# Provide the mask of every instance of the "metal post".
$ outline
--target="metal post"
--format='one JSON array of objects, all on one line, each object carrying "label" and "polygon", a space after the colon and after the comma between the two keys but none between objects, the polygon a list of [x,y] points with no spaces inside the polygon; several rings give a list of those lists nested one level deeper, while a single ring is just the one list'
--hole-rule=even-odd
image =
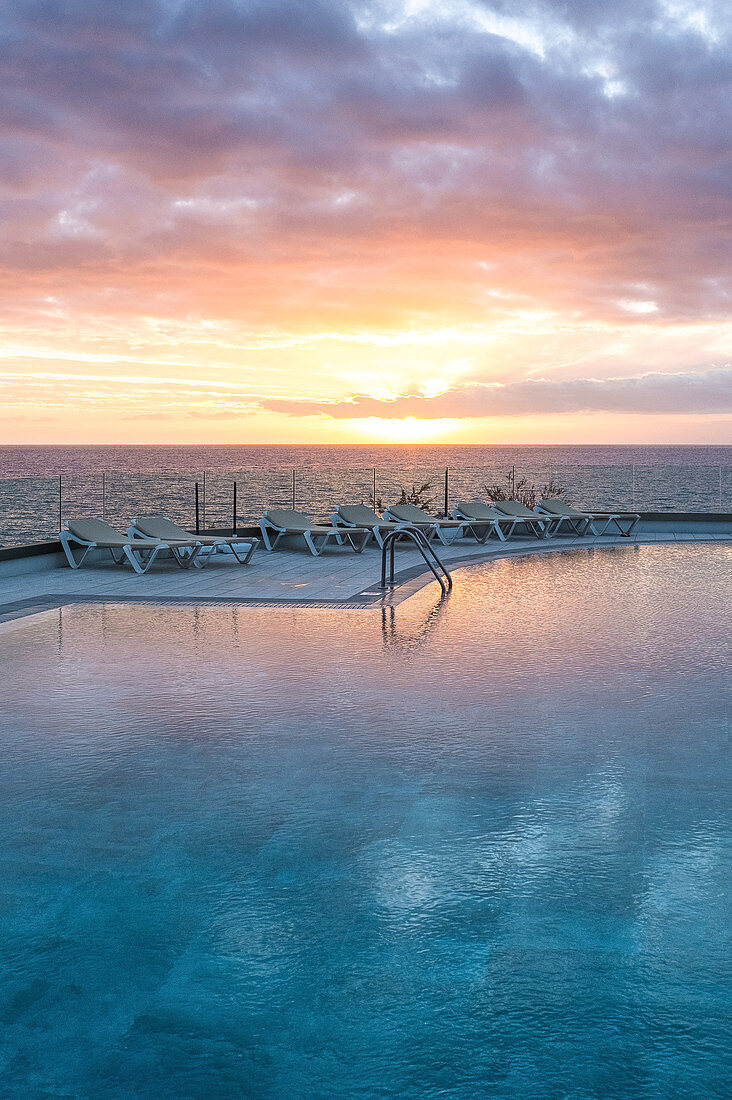
[{"label": "metal post", "polygon": [[636,495],[635,474],[635,464],[632,464],[632,509],[635,513],[635,499]]},{"label": "metal post", "polygon": [[204,469],[203,474],[203,487],[202,485],[203,493],[203,530],[207,530],[207,505],[206,482],[206,472]]},{"label": "metal post", "polygon": [[60,474],[58,479],[59,487],[59,532],[61,531],[63,526],[62,517],[62,477]]},{"label": "metal post", "polygon": [[722,467],[720,464],[719,469],[719,510],[721,513],[722,509]]},{"label": "metal post", "polygon": [[106,473],[102,472],[102,516],[103,520],[106,520],[106,479],[105,474]]},{"label": "metal post", "polygon": [[511,472],[511,493],[513,499],[515,496],[515,465],[512,465]]},{"label": "metal post", "polygon": [[199,502],[199,484],[197,480],[195,483],[195,533],[200,534],[200,525]]},{"label": "metal post", "polygon": [[377,507],[376,500],[377,478],[376,467],[373,470],[373,494],[372,507],[375,512]]},{"label": "metal post", "polygon": [[295,472],[294,468],[292,471],[292,507],[293,511],[295,510],[296,502]]},{"label": "metal post", "polygon": [[448,502],[449,492],[449,468],[445,467],[444,484],[444,515],[446,519],[449,514],[449,506]]},{"label": "metal post", "polygon": [[237,530],[237,483],[234,479],[233,486],[233,518],[232,533],[236,538]]}]

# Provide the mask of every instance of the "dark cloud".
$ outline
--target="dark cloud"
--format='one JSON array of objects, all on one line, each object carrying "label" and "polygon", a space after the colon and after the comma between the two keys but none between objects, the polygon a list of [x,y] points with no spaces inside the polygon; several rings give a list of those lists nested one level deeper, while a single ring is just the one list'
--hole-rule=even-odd
[{"label": "dark cloud", "polygon": [[262,400],[262,407],[293,416],[324,415],[335,418],[362,418],[366,417],[401,418],[409,416],[421,418],[464,418],[583,413],[702,414],[732,412],[732,366],[697,373],[645,374],[638,377],[569,380],[529,379],[520,382],[496,385],[476,384],[452,389],[433,397],[410,395],[387,401],[359,395],[348,401],[328,402],[285,400]]},{"label": "dark cloud", "polygon": [[[720,3],[668,7],[646,0],[537,0],[519,8],[507,0],[433,9],[400,21],[400,5],[354,0],[9,0],[0,11],[0,143],[4,193],[9,197],[0,238],[4,268],[92,266],[118,273],[154,251],[159,256],[250,258],[253,239],[262,259],[287,254],[299,264],[315,264],[350,238],[354,263],[368,241],[390,256],[429,240],[466,259],[461,288],[448,273],[456,299],[475,297],[473,251],[496,266],[503,287],[540,292],[549,305],[612,314],[627,282],[648,283],[663,315],[682,320],[726,315],[729,310],[729,149],[732,70],[729,9]],[[251,200],[247,218],[231,215],[241,197]],[[436,286],[446,278],[444,261],[432,262]],[[99,165],[114,169],[116,183],[111,189]]]}]

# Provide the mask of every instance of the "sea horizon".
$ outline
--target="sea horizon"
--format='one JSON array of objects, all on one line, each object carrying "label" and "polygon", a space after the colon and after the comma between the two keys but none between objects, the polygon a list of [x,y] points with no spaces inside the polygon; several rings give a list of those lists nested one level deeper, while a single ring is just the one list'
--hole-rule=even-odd
[{"label": "sea horizon", "polygon": [[721,466],[732,464],[732,444],[517,444],[376,443],[169,444],[134,444],[10,444],[0,446],[0,478],[98,474],[104,472],[186,471],[296,468],[300,466],[328,468],[336,455],[338,468],[413,467],[528,466],[626,465]]}]

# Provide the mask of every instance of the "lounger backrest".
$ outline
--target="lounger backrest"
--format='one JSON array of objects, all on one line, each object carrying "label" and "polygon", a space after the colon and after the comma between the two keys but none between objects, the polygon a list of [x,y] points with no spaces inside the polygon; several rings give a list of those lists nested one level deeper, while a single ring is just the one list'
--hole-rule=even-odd
[{"label": "lounger backrest", "polygon": [[538,502],[539,507],[552,514],[571,517],[582,517],[584,514],[560,499],[551,499],[543,500],[543,499]]},{"label": "lounger backrest", "polygon": [[469,517],[475,519],[495,520],[495,511],[489,506],[481,502],[469,502],[459,501],[456,507],[461,514]]},{"label": "lounger backrest", "polygon": [[417,506],[409,504],[398,504],[389,507],[389,512],[405,522],[434,522],[433,518]]},{"label": "lounger backrest", "polygon": [[140,517],[134,521],[134,527],[146,537],[160,539],[190,539],[190,533],[165,517],[157,515],[156,516]]},{"label": "lounger backrest", "polygon": [[265,516],[275,527],[284,528],[288,530],[297,531],[307,530],[313,526],[312,521],[305,514],[295,510],[287,509],[266,509]]},{"label": "lounger backrest", "polygon": [[87,542],[106,542],[111,538],[116,541],[124,539],[122,535],[101,519],[89,517],[67,521],[66,526],[72,534]]},{"label": "lounger backrest", "polygon": [[537,519],[536,513],[520,502],[515,500],[509,500],[507,501],[498,501],[494,502],[493,507],[498,511],[510,516],[522,518],[525,517],[533,520]]},{"label": "lounger backrest", "polygon": [[373,526],[383,522],[376,512],[362,504],[357,505],[339,505],[336,511],[338,515],[347,523],[363,526]]}]

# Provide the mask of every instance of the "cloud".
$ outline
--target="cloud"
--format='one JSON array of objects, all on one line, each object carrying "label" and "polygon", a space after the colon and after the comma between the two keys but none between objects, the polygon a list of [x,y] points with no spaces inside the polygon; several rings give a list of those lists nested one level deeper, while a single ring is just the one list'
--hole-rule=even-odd
[{"label": "cloud", "polygon": [[260,400],[262,408],[296,417],[319,415],[342,419],[375,417],[390,418],[470,418],[583,413],[688,414],[732,413],[732,366],[695,373],[648,373],[635,377],[567,380],[533,379],[504,384],[477,384],[456,387],[434,397],[407,395],[391,400],[381,400],[358,394],[347,401],[324,402],[272,399]]},{"label": "cloud", "polygon": [[[627,281],[648,282],[662,316],[687,319],[725,316],[730,308],[728,211],[732,185],[725,167],[729,143],[730,19],[725,6],[701,0],[696,5],[541,1],[520,10],[506,2],[473,2],[416,10],[373,0],[125,0],[15,0],[0,11],[0,88],[5,108],[0,126],[0,157],[4,158],[0,275],[25,270],[82,280],[93,270],[118,284],[133,279],[151,257],[174,277],[188,263],[186,297],[193,302],[210,262],[255,283],[258,266],[287,259],[279,277],[284,305],[334,256],[347,267],[371,266],[376,284],[389,279],[389,261],[396,259],[399,279],[413,256],[437,296],[480,306],[482,289],[472,262],[481,257],[495,265],[497,289],[538,295],[555,306],[617,316]],[[358,310],[357,285],[347,277],[342,287],[320,297],[337,309]]]}]

